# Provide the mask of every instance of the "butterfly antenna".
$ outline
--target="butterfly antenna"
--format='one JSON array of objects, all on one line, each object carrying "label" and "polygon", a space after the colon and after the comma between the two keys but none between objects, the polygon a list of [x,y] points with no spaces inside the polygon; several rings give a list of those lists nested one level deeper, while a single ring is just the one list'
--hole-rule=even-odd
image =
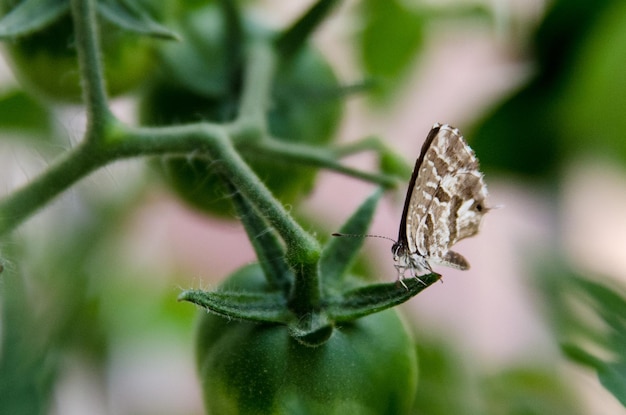
[{"label": "butterfly antenna", "polygon": [[380,235],[366,234],[356,234],[336,233],[332,233],[332,236],[337,237],[349,237],[360,238],[364,238],[368,237],[385,239],[393,242],[396,243],[397,241],[391,238],[384,236]]}]

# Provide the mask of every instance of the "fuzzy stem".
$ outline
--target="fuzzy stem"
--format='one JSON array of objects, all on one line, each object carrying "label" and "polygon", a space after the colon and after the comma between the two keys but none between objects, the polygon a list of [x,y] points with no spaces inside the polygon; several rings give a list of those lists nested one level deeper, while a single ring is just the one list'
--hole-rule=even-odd
[{"label": "fuzzy stem", "polygon": [[204,154],[215,162],[215,168],[220,168],[224,174],[235,186],[267,219],[282,237],[287,246],[287,256],[298,262],[306,259],[309,255],[318,256],[320,248],[318,242],[295,222],[237,152],[227,134],[226,129],[214,124],[200,123],[182,126],[128,129],[123,135],[123,140],[115,141],[115,147],[111,150],[118,158],[142,155],[175,154],[195,154],[200,157]]},{"label": "fuzzy stem", "polygon": [[313,166],[330,170],[349,176],[380,185],[386,188],[392,188],[397,186],[397,180],[393,177],[381,174],[375,174],[369,173],[345,166],[336,160],[336,154],[334,149],[322,148],[295,143],[291,143],[269,138],[257,142],[248,144],[241,147],[241,152],[248,152],[257,156],[266,158],[286,161],[294,164],[301,165]]},{"label": "fuzzy stem", "polygon": [[337,157],[344,157],[370,150],[378,152],[385,148],[385,144],[378,137],[374,136],[368,136],[361,139],[348,143],[338,145],[332,148],[333,154]]},{"label": "fuzzy stem", "polygon": [[267,42],[257,41],[249,46],[244,77],[244,88],[240,103],[238,116],[234,123],[234,132],[241,130],[247,132],[244,135],[246,141],[250,141],[251,138],[260,138],[267,134],[267,124],[266,115],[271,93],[271,89],[275,71],[275,59],[274,52]]},{"label": "fuzzy stem", "polygon": [[95,0],[71,0],[71,6],[79,67],[82,82],[84,102],[87,108],[88,120],[87,139],[98,139],[103,136],[99,133],[106,128],[108,122],[112,117],[108,106],[99,45]]},{"label": "fuzzy stem", "polygon": [[296,307],[296,312],[310,312],[319,308],[320,300],[320,283],[317,266],[321,250],[319,243],[296,222],[276,199],[237,152],[225,131],[215,126],[204,124],[152,129],[134,129],[127,132],[117,151],[118,155],[132,156],[138,153],[145,154],[148,149],[155,153],[178,146],[183,153],[190,148],[195,148],[199,157],[204,152],[214,163],[214,167],[220,169],[222,173],[238,190],[267,220],[276,230],[286,244],[286,262],[295,273],[295,283],[290,303]]},{"label": "fuzzy stem", "polygon": [[49,202],[56,196],[87,175],[107,163],[107,160],[103,153],[94,148],[94,146],[87,143],[83,143],[65,155],[47,168],[45,173],[36,178],[20,189],[12,193],[4,199],[0,200],[0,236],[6,234],[14,229],[34,213]]}]

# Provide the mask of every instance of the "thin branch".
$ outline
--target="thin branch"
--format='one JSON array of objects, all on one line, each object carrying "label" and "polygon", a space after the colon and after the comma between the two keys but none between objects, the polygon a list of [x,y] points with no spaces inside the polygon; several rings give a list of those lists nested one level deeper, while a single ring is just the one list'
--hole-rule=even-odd
[{"label": "thin branch", "polygon": [[[275,68],[275,58],[274,53],[270,46],[267,42],[257,41],[249,46],[244,79],[244,88],[240,103],[238,116],[234,124],[233,132],[239,131],[243,131],[246,139],[262,137],[267,132],[267,125],[266,116],[270,98],[272,83],[274,78]],[[254,137],[250,136],[252,131]],[[235,138],[240,135],[236,134]]]},{"label": "thin branch", "polygon": [[291,216],[241,157],[226,132],[214,126],[201,124],[176,127],[148,129],[130,129],[115,151],[119,155],[129,156],[143,154],[148,151],[154,154],[163,151],[178,149],[182,152],[189,152],[193,149],[200,153],[204,152],[214,163],[215,168],[220,168],[221,172],[260,213],[277,232],[286,243],[286,262],[294,272],[295,278],[293,304],[298,304],[301,309],[313,310],[319,308],[320,294],[320,284],[317,269],[321,248],[317,240],[302,228]]},{"label": "thin branch", "polygon": [[179,126],[152,128],[128,128],[123,139],[114,141],[115,145],[111,150],[118,158],[145,155],[170,154],[188,154],[194,152],[199,156],[204,153],[209,158],[215,162],[216,168],[220,168],[223,172],[242,194],[266,217],[268,221],[279,233],[287,245],[289,257],[289,249],[294,254],[299,257],[308,255],[310,251],[319,251],[319,246],[316,240],[296,223],[241,157],[234,147],[225,129],[217,125],[206,123],[199,123]]},{"label": "thin branch", "polygon": [[365,151],[380,151],[385,148],[385,144],[376,136],[368,136],[361,139],[348,143],[338,145],[333,147],[332,150],[333,154],[338,157],[344,157],[355,154]]},{"label": "thin branch", "polygon": [[103,71],[99,45],[95,0],[71,0],[73,22],[79,66],[83,90],[84,101],[87,108],[88,120],[88,128],[87,139],[97,139],[102,137],[101,131],[106,128],[107,123],[112,117],[108,105]]},{"label": "thin branch", "polygon": [[45,172],[20,189],[16,190],[0,202],[0,236],[7,234],[62,192],[85,176],[106,164],[108,160],[103,156],[105,154],[88,143],[83,143],[66,154],[56,162],[49,166]]},{"label": "thin branch", "polygon": [[[250,143],[241,147],[241,152],[248,152],[258,157],[262,157],[289,162],[300,165],[305,165],[327,169],[359,179],[380,185],[387,188],[392,188],[397,186],[397,180],[390,176],[382,174],[374,174],[355,169],[344,165],[337,161],[336,154],[347,155],[348,153],[332,149],[328,149],[281,141],[274,139],[263,139],[262,141]],[[370,149],[362,146],[359,151]],[[351,151],[350,154],[358,152],[358,151]]]}]

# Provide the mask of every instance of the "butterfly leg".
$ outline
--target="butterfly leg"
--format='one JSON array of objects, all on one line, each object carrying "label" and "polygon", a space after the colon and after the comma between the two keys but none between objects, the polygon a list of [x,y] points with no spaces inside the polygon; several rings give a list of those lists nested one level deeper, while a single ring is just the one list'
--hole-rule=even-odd
[{"label": "butterfly leg", "polygon": [[400,284],[401,285],[408,291],[408,287],[406,285],[403,281],[404,277],[404,274],[407,268],[406,266],[398,265],[396,263],[395,267],[398,273],[396,283],[396,285]]},{"label": "butterfly leg", "polygon": [[414,254],[410,256],[411,261],[411,265],[409,268],[411,269],[412,277],[418,280],[422,285],[426,286],[427,284],[419,277],[427,274],[432,273],[432,269],[430,265],[426,259],[422,256],[418,254]]},{"label": "butterfly leg", "polygon": [[416,274],[414,270],[413,273],[413,278],[418,279],[416,280],[422,284],[422,285],[427,286],[427,285],[420,277],[419,279],[419,275]]}]

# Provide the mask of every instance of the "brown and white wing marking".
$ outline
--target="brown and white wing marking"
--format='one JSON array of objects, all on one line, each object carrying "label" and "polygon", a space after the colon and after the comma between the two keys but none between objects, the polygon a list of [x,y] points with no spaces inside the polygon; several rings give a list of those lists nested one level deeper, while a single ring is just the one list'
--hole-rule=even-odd
[{"label": "brown and white wing marking", "polygon": [[448,249],[460,240],[474,235],[478,232],[481,219],[488,210],[485,206],[487,191],[479,165],[478,160],[457,129],[447,125],[435,124],[428,135],[416,164],[405,203],[398,245],[404,247],[408,267],[423,268],[423,263],[428,269],[430,262],[441,264],[460,269],[469,269],[469,263],[459,254]]}]

